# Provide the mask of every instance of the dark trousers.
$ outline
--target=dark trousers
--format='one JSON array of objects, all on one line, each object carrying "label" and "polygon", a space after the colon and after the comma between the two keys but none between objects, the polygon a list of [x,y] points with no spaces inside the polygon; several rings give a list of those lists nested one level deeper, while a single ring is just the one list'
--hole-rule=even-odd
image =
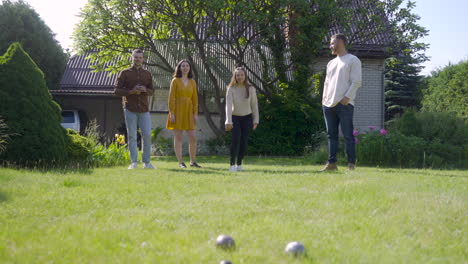
[{"label": "dark trousers", "polygon": [[232,118],[233,122],[232,135],[232,140],[230,150],[230,164],[233,165],[238,164],[236,165],[241,165],[247,148],[248,139],[249,133],[252,128],[253,124],[252,114],[244,116],[237,116],[233,115]]},{"label": "dark trousers", "polygon": [[339,146],[339,139],[338,141],[339,132],[338,127],[341,126],[342,133],[345,139],[346,151],[349,164],[350,163],[356,163],[355,139],[353,135],[353,118],[354,106],[350,104],[346,105],[340,103],[333,107],[329,107],[323,106],[323,111],[326,124],[328,141],[329,158],[328,161],[329,163],[333,163],[337,162],[337,154]]}]

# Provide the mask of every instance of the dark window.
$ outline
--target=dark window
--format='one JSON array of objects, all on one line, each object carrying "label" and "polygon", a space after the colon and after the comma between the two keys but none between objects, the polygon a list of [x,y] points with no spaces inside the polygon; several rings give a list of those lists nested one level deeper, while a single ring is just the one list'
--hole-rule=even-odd
[{"label": "dark window", "polygon": [[75,121],[75,119],[74,112],[68,111],[63,111],[62,114],[63,119],[62,123],[74,123]]}]

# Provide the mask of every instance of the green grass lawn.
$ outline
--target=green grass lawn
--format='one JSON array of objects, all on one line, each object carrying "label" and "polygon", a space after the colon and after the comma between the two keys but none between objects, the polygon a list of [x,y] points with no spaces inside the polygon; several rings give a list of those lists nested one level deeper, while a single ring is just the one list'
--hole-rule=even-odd
[{"label": "green grass lawn", "polygon": [[[248,158],[245,167],[248,171],[235,173],[228,172],[227,157],[218,158],[202,157],[199,161],[204,168],[180,170],[173,158],[159,158],[154,160],[157,170],[128,170],[124,167],[105,168],[79,172],[39,171],[0,169],[0,263],[217,263],[225,258],[238,263],[468,263],[468,171],[413,170],[374,168],[360,168],[348,174],[342,168],[336,173],[318,173],[319,166],[309,165],[306,158]],[[289,241],[300,241],[305,245],[307,253],[304,257],[295,259],[284,254],[284,248]],[[220,234],[231,234],[237,242],[236,251],[226,252],[215,247],[215,239]]]}]

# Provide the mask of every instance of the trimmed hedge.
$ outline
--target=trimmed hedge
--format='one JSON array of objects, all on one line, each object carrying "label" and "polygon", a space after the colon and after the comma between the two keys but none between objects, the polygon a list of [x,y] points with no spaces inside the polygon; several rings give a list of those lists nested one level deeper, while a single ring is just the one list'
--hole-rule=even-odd
[{"label": "trimmed hedge", "polygon": [[61,118],[61,110],[58,104],[54,102],[46,86],[43,73],[23,49],[19,43],[13,43],[4,55],[0,57],[0,114],[8,126],[7,133],[13,134],[6,150],[0,156],[0,161],[4,161],[18,165],[34,166],[60,164],[67,160],[68,156],[67,147],[68,139],[66,130],[60,126]]}]

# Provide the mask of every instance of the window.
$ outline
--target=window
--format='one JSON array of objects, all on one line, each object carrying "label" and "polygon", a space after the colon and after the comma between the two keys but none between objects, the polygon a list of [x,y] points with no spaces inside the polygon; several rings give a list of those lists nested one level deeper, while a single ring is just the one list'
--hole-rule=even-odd
[{"label": "window", "polygon": [[75,121],[75,119],[74,112],[70,111],[62,111],[62,115],[63,119],[62,123],[74,123]]}]

